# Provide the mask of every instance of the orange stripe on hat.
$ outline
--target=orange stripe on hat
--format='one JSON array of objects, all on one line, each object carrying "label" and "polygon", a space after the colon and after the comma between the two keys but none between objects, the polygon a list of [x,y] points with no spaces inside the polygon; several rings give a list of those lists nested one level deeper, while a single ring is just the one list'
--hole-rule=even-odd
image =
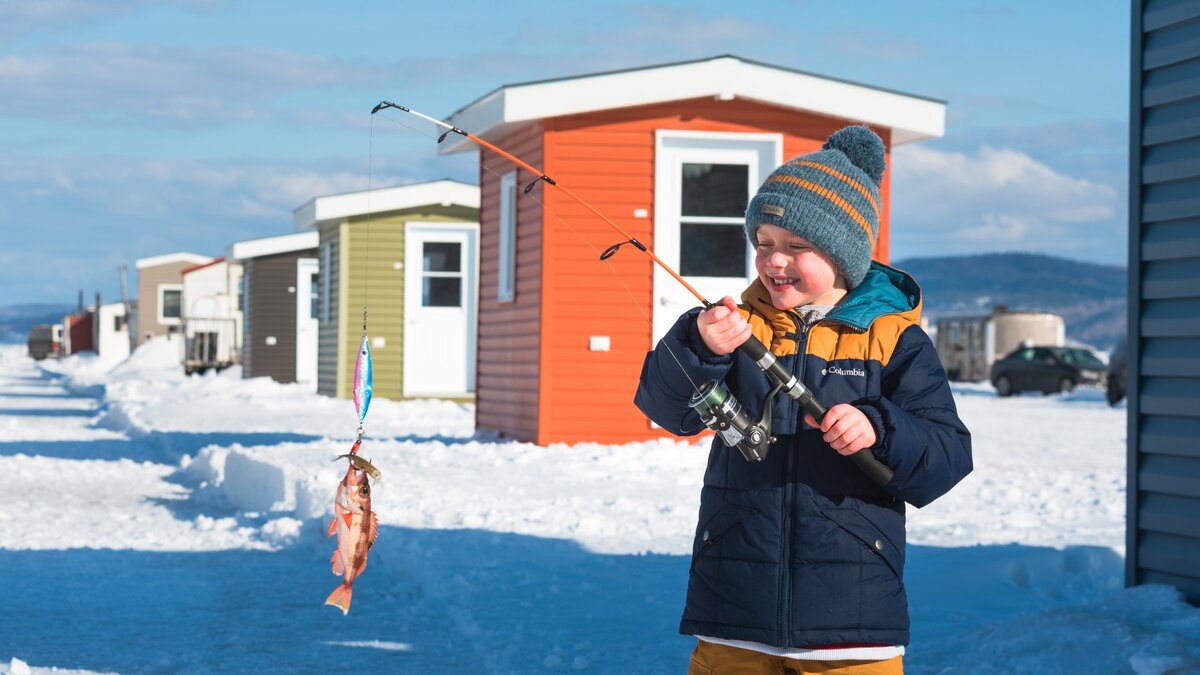
[{"label": "orange stripe on hat", "polygon": [[804,166],[820,170],[846,183],[862,194],[868,201],[874,209],[876,217],[879,218],[879,206],[874,196],[861,184],[849,176],[831,167],[821,163],[807,160],[797,159],[790,164]]},{"label": "orange stripe on hat", "polygon": [[840,208],[863,228],[868,238],[870,249],[873,250],[875,245],[875,237],[869,221],[864,217],[845,199],[827,188],[803,179],[784,174],[770,177],[766,182],[787,182],[809,190],[827,199]]}]

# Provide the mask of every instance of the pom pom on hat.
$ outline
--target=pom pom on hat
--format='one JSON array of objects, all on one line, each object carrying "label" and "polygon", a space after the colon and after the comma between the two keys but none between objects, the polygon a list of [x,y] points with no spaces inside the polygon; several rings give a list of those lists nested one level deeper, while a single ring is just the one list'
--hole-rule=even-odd
[{"label": "pom pom on hat", "polygon": [[857,125],[843,128],[830,136],[822,146],[822,150],[839,150],[857,167],[869,176],[876,184],[880,183],[886,167],[885,150],[883,143],[879,136],[865,126]]},{"label": "pom pom on hat", "polygon": [[844,128],[830,135],[819,151],[797,157],[779,167],[766,180],[746,208],[745,235],[753,244],[759,225],[772,225],[786,229],[805,239],[829,256],[845,279],[849,288],[854,288],[863,281],[869,269],[879,227],[880,209],[879,187],[886,167],[886,150],[881,138],[866,126],[857,125]]}]

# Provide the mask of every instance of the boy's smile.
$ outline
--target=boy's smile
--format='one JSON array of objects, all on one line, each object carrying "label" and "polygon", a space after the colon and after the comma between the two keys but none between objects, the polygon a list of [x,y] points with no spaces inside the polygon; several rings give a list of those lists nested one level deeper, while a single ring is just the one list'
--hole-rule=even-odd
[{"label": "boy's smile", "polygon": [[786,310],[807,304],[834,305],[847,293],[845,281],[829,257],[806,240],[783,228],[766,224],[759,226],[756,235],[756,251],[755,262],[756,270],[771,296],[772,303],[776,308]]}]

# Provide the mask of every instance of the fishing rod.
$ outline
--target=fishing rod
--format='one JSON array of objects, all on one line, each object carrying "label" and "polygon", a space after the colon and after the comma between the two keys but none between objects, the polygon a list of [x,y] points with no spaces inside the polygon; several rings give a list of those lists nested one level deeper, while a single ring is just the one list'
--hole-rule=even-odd
[{"label": "fishing rod", "polygon": [[[762,417],[756,421],[749,415],[724,384],[711,379],[698,387],[689,402],[706,426],[717,434],[727,446],[737,447],[748,461],[757,462],[764,460],[770,445],[776,438],[771,435],[771,401],[780,391],[797,403],[819,423],[828,411],[807,387],[783,367],[776,358],[756,336],[752,336],[736,349],[748,356],[774,386],[764,399]],[[544,182],[558,189],[620,233],[626,240],[611,246],[600,255],[601,261],[610,258],[625,244],[629,244],[645,254],[700,301],[706,310],[715,306],[690,284],[642,243],[590,204],[540,170],[476,135],[413,109],[385,100],[375,106],[372,115],[384,109],[393,108],[428,121],[445,130],[437,139],[440,144],[451,133],[458,134],[499,155],[536,176],[523,190],[528,195],[539,182]],[[870,449],[864,449],[848,456],[872,481],[881,486],[892,480],[893,471],[879,460]]]}]

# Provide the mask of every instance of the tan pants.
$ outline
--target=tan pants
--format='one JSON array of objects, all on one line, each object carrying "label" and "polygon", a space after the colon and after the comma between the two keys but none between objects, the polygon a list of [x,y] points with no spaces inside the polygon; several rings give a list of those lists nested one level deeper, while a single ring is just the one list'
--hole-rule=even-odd
[{"label": "tan pants", "polygon": [[698,640],[698,644],[692,654],[687,675],[899,675],[903,675],[902,656],[880,661],[842,660],[836,661],[803,660],[774,656],[760,652],[721,645]]}]

